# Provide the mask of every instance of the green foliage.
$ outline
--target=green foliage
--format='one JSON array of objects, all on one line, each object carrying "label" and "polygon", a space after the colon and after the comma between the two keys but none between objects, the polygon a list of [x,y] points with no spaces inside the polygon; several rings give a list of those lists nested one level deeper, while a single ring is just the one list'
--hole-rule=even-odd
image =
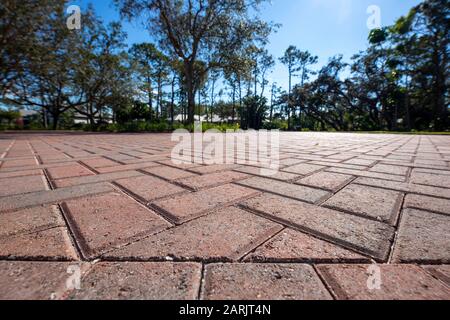
[{"label": "green foliage", "polygon": [[0,123],[5,122],[6,122],[7,125],[10,126],[14,120],[19,119],[21,116],[19,112],[11,110],[4,110],[0,109]]},{"label": "green foliage", "polygon": [[258,130],[262,128],[267,115],[269,108],[267,105],[267,99],[264,97],[255,96],[251,96],[244,99],[243,104],[243,108],[240,109],[241,127],[245,130],[249,129],[253,129]]}]

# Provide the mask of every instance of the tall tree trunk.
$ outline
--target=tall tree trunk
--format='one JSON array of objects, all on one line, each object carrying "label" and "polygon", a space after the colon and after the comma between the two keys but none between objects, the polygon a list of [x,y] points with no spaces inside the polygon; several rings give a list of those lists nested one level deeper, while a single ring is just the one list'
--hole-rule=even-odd
[{"label": "tall tree trunk", "polygon": [[288,129],[290,132],[291,128],[291,108],[292,104],[291,99],[292,78],[292,72],[290,68],[289,70],[289,85],[288,102],[287,108],[288,124]]},{"label": "tall tree trunk", "polygon": [[149,120],[152,121],[153,115],[153,95],[151,81],[150,77],[147,77],[148,92],[148,96],[149,112]]},{"label": "tall tree trunk", "polygon": [[187,120],[188,124],[194,124],[195,108],[195,92],[196,94],[194,79],[194,62],[190,60],[184,62],[184,69],[187,94]]},{"label": "tall tree trunk", "polygon": [[171,91],[171,102],[170,113],[171,123],[173,126],[174,122],[174,108],[175,90],[174,91],[175,87],[176,76],[174,75],[172,80]]},{"label": "tall tree trunk", "polygon": [[236,87],[235,83],[233,83],[232,88],[233,92],[232,90],[232,122],[234,125],[235,119],[235,111],[236,95]]}]

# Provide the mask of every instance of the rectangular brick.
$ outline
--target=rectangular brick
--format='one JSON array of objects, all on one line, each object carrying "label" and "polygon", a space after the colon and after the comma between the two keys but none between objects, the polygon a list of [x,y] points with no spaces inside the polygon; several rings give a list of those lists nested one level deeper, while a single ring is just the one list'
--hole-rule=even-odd
[{"label": "rectangular brick", "polygon": [[370,171],[375,172],[391,174],[400,175],[404,176],[408,173],[409,169],[408,167],[397,166],[381,164],[378,164],[376,165],[370,169]]},{"label": "rectangular brick", "polygon": [[183,188],[158,178],[144,175],[137,177],[118,180],[117,179],[116,184],[120,186],[137,197],[142,201],[147,203],[159,199],[169,196],[187,192],[187,190]]},{"label": "rectangular brick", "polygon": [[374,179],[364,178],[359,178],[354,181],[354,183],[364,185],[377,187],[400,191],[433,196],[446,198],[450,198],[450,189],[428,186],[421,185],[417,185],[410,183],[403,183],[392,181]]},{"label": "rectangular brick", "polygon": [[356,165],[363,166],[367,167],[372,165],[377,162],[376,161],[376,160],[371,159],[357,158],[353,158],[355,159],[351,159],[344,162],[344,164]]},{"label": "rectangular brick", "polygon": [[183,163],[179,164],[180,163],[174,163],[172,160],[168,159],[169,160],[165,160],[157,161],[157,163],[180,169],[188,169],[203,166],[201,165],[196,163],[188,162]]},{"label": "rectangular brick", "polygon": [[28,233],[45,230],[46,229],[65,226],[64,222],[60,213],[56,206],[41,206],[13,212],[0,214],[0,223],[1,227],[0,232],[0,238],[2,238],[16,234],[24,233]]},{"label": "rectangular brick", "polygon": [[355,177],[351,176],[342,174],[326,172],[319,172],[310,176],[300,179],[296,183],[313,187],[325,189],[334,192],[340,189],[351,181]]},{"label": "rectangular brick", "polygon": [[117,172],[102,174],[78,177],[55,180],[52,184],[58,188],[61,188],[73,186],[77,185],[90,184],[104,182],[112,181],[125,178],[130,178],[142,176],[145,174],[135,171],[121,171]]},{"label": "rectangular brick", "polygon": [[159,177],[163,179],[170,180],[170,181],[196,176],[194,173],[187,171],[167,166],[157,166],[150,168],[144,169],[142,170],[146,172]]},{"label": "rectangular brick", "polygon": [[273,262],[312,263],[360,262],[358,263],[370,262],[370,259],[363,256],[330,243],[292,229],[286,229],[259,247],[244,259],[248,262]]},{"label": "rectangular brick", "polygon": [[[35,157],[30,158],[26,159],[14,160],[4,161],[4,158],[2,164],[0,167],[1,169],[8,168],[25,167],[32,166],[36,166],[39,164],[38,163]],[[7,156],[10,157],[10,155]]]},{"label": "rectangular brick", "polygon": [[328,162],[329,159],[324,159],[324,161],[311,161],[310,164],[324,166],[328,167],[339,168],[355,170],[363,170],[367,169],[367,166],[354,165],[341,163],[336,163]]},{"label": "rectangular brick", "polygon": [[297,185],[269,179],[260,177],[256,177],[237,182],[238,184],[256,189],[258,190],[265,191],[292,198],[305,201],[311,203],[317,203],[329,197],[332,194],[323,190],[315,189],[304,186]]},{"label": "rectangular brick", "polygon": [[176,196],[170,199],[156,201],[153,205],[160,210],[162,210],[168,218],[178,224],[185,222],[209,212],[220,207],[236,203],[249,197],[255,196],[259,193],[251,189],[240,186],[230,184],[210,189],[200,191]]},{"label": "rectangular brick", "polygon": [[36,206],[43,204],[55,204],[61,201],[90,195],[109,192],[114,190],[111,184],[105,183],[100,183],[96,184],[84,185],[58,189],[57,190],[43,191],[27,194],[16,195],[3,198],[0,202],[0,212],[16,210]]},{"label": "rectangular brick", "polygon": [[355,184],[351,184],[339,192],[324,203],[324,206],[334,209],[341,210],[368,217],[391,224],[391,225],[395,226],[397,221],[403,198],[403,194],[399,192],[378,188],[363,186]]},{"label": "rectangular brick", "polygon": [[406,208],[410,208],[421,209],[427,211],[431,211],[450,215],[450,200],[444,199],[425,196],[411,194],[406,196],[404,206]]},{"label": "rectangular brick", "polygon": [[115,172],[126,171],[142,169],[158,166],[158,164],[154,162],[143,162],[141,163],[124,165],[120,165],[112,167],[97,168],[96,171],[100,173],[110,173]]},{"label": "rectangular brick", "polygon": [[244,166],[234,169],[234,171],[248,174],[258,176],[260,176],[272,179],[289,182],[297,179],[301,177],[300,175],[296,174],[279,171],[272,175],[268,176],[266,176],[260,167],[247,166]]},{"label": "rectangular brick", "polygon": [[52,228],[31,233],[24,233],[0,239],[0,259],[13,259],[17,260],[21,259],[32,260],[43,260],[68,261],[75,260],[78,258],[69,236],[67,232],[66,228]]},{"label": "rectangular brick", "polygon": [[43,175],[43,171],[41,170],[25,170],[23,171],[4,172],[0,172],[0,179],[6,178],[10,178],[28,176],[34,176]]},{"label": "rectangular brick", "polygon": [[9,196],[20,194],[25,194],[40,191],[48,190],[48,186],[45,177],[41,175],[37,176],[28,176],[9,178],[5,178],[0,180],[0,197],[4,197]]},{"label": "rectangular brick", "polygon": [[249,175],[242,173],[231,171],[222,172],[190,177],[189,178],[181,179],[177,181],[180,184],[189,188],[193,190],[198,190],[210,187],[213,187],[234,182],[245,179],[249,177]]},{"label": "rectangular brick", "polygon": [[83,163],[88,166],[95,169],[100,168],[107,167],[111,167],[119,165],[120,164],[109,159],[103,158],[92,158],[94,159],[90,159],[82,160]]},{"label": "rectangular brick", "polygon": [[422,268],[435,277],[443,282],[449,287],[450,287],[450,265],[438,265],[434,266],[433,265],[429,266],[422,266]]},{"label": "rectangular brick", "polygon": [[403,213],[394,250],[393,261],[397,263],[439,263],[450,264],[450,216],[412,209],[406,209]]},{"label": "rectangular brick", "polygon": [[221,164],[219,165],[214,165],[202,166],[191,168],[189,170],[196,173],[203,174],[207,174],[231,170],[235,169],[239,167],[239,165],[231,164]]},{"label": "rectangular brick", "polygon": [[405,177],[400,176],[381,173],[367,171],[359,170],[355,170],[340,168],[332,168],[325,170],[328,172],[338,173],[356,176],[361,177],[373,178],[378,179],[382,179],[386,180],[391,181],[405,182]]},{"label": "rectangular brick", "polygon": [[316,267],[319,272],[336,297],[341,300],[446,300],[450,299],[450,290],[437,280],[416,266],[410,265],[377,265],[380,270],[380,289],[370,289],[369,285],[371,278],[371,269],[375,265],[324,265]]},{"label": "rectangular brick", "polygon": [[47,171],[49,175],[52,180],[67,178],[94,175],[94,173],[79,164],[76,164],[72,165],[64,166],[60,167],[56,167],[48,168]]},{"label": "rectangular brick", "polygon": [[413,183],[426,185],[440,187],[450,188],[450,179],[445,179],[440,175],[433,174],[420,172],[414,170],[411,176],[411,182]]},{"label": "rectangular brick", "polygon": [[383,223],[366,219],[340,212],[273,195],[265,194],[242,203],[242,205],[273,220],[295,228],[301,231],[314,235],[318,237],[371,256],[378,260],[386,260],[389,253],[391,242],[394,236],[394,228]]},{"label": "rectangular brick", "polygon": [[178,261],[188,260],[193,261],[232,261],[238,259],[281,230],[282,226],[237,208],[227,208],[157,234],[105,255],[106,259],[121,260],[164,260],[169,257]]},{"label": "rectangular brick", "polygon": [[202,269],[201,264],[191,263],[154,263],[150,262],[144,263],[137,262],[131,263],[113,263],[103,262],[95,265],[92,270],[82,278],[82,284],[86,284],[79,290],[74,290],[68,298],[74,300],[196,300],[200,286]]},{"label": "rectangular brick", "polygon": [[255,264],[211,264],[206,266],[204,285],[201,298],[205,300],[234,300],[238,301],[247,300],[331,300],[332,298],[312,267],[308,265],[296,264]]},{"label": "rectangular brick", "polygon": [[80,247],[84,256],[89,259],[95,258],[105,251],[112,249],[143,237],[154,232],[161,231],[171,225],[151,210],[141,205],[125,195],[120,193],[115,192],[101,195],[63,202],[62,206],[71,229],[75,235],[76,240]]},{"label": "rectangular brick", "polygon": [[302,175],[307,175],[323,169],[326,168],[325,166],[309,164],[302,163],[297,165],[292,166],[285,168],[282,169],[282,171]]},{"label": "rectangular brick", "polygon": [[72,262],[32,262],[10,261],[0,261],[0,300],[50,300],[58,297],[62,297],[66,288],[66,282],[68,278],[68,271],[70,266],[75,264]]}]

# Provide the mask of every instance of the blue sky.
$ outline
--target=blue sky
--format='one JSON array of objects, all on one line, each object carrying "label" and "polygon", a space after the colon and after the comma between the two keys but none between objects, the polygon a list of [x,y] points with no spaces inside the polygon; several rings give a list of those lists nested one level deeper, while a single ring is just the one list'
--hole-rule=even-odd
[{"label": "blue sky", "polygon": [[[280,57],[289,45],[294,45],[303,50],[308,50],[319,57],[317,68],[326,63],[329,58],[336,54],[343,54],[346,60],[359,51],[364,49],[368,46],[367,38],[368,34],[367,21],[369,17],[367,13],[367,8],[372,5],[377,5],[381,11],[381,22],[383,26],[392,24],[399,17],[406,14],[410,8],[422,2],[418,0],[272,0],[270,4],[265,4],[260,13],[263,19],[283,24],[280,29],[270,37],[269,51],[276,57]],[[106,22],[119,19],[119,14],[109,0],[75,0],[68,3],[77,4],[85,7],[87,3],[93,3],[98,15],[102,17]],[[128,35],[129,44],[151,40],[149,32],[142,29],[138,23],[124,23],[124,28]],[[278,63],[270,77],[285,88],[287,87],[287,72],[284,66]]]}]

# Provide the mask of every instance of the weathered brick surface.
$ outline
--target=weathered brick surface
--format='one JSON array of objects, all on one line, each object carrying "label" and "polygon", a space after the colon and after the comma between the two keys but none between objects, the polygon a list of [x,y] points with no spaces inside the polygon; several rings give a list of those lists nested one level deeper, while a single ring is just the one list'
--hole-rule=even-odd
[{"label": "weathered brick surface", "polygon": [[141,263],[137,262],[127,263],[119,263],[101,263],[97,264],[82,278],[81,285],[81,290],[74,290],[68,299],[83,300],[191,300],[196,300],[201,280],[201,265],[193,263]]},{"label": "weathered brick surface", "polygon": [[256,177],[248,179],[241,181],[239,181],[238,184],[249,187],[254,188],[258,190],[265,191],[292,198],[304,201],[311,203],[315,203],[320,202],[325,199],[331,195],[329,192],[323,190],[315,189],[308,187],[284,182],[260,177]]},{"label": "weathered brick surface", "polygon": [[60,213],[56,206],[41,206],[7,213],[0,213],[0,238],[22,233],[29,233],[37,231],[44,230],[55,227],[60,227],[65,226],[64,222]]},{"label": "weathered brick surface", "polygon": [[441,187],[450,188],[450,179],[444,179],[441,175],[426,173],[414,171],[411,176],[411,181],[412,183]]},{"label": "weathered brick surface", "polygon": [[93,172],[92,172],[86,168],[78,164],[74,164],[74,165],[59,167],[48,168],[47,171],[49,175],[52,180],[67,178],[84,176],[93,175]]},{"label": "weathered brick surface", "polygon": [[117,180],[116,183],[141,199],[145,202],[149,202],[172,195],[183,193],[188,191],[186,189],[170,183],[158,178],[150,176],[141,176],[139,177]]},{"label": "weathered brick surface", "polygon": [[285,171],[291,173],[302,175],[307,175],[323,169],[326,167],[322,166],[309,164],[299,164],[297,165],[291,166],[283,169],[283,171]]},{"label": "weathered brick surface", "polygon": [[0,179],[0,197],[2,197],[14,195],[34,192],[46,190],[48,189],[46,181],[44,175],[38,175],[34,176],[28,176],[9,178]]},{"label": "weathered brick surface", "polygon": [[371,178],[384,180],[391,181],[405,182],[405,177],[401,176],[382,173],[374,172],[363,170],[359,170],[340,168],[331,168],[326,171],[331,172],[344,174],[356,176],[361,177]]},{"label": "weathered brick surface", "polygon": [[296,181],[298,183],[304,185],[325,189],[331,191],[336,191],[338,190],[350,182],[354,178],[351,176],[342,174],[326,172],[319,172],[309,176]]},{"label": "weathered brick surface", "polygon": [[34,193],[18,195],[2,198],[0,202],[0,212],[16,210],[40,205],[41,204],[55,204],[64,200],[87,196],[94,194],[99,194],[109,192],[114,190],[111,184],[103,183],[96,184],[75,186],[67,188],[62,188],[57,190],[36,192]]},{"label": "weathered brick surface", "polygon": [[141,169],[149,168],[151,167],[158,166],[158,164],[152,161],[148,162],[149,161],[140,163],[135,164],[121,165],[111,167],[107,167],[97,168],[95,169],[100,173],[110,173],[114,172],[127,171]]},{"label": "weathered brick surface", "polygon": [[43,171],[41,170],[26,170],[22,171],[4,172],[0,171],[0,179],[6,178],[21,177],[26,176],[30,176],[43,175]]},{"label": "weathered brick surface", "polygon": [[188,169],[191,171],[201,174],[207,174],[224,171],[231,170],[238,168],[239,166],[234,164],[228,165],[227,164],[223,165],[219,164],[221,165],[198,166],[193,168]]},{"label": "weathered brick surface", "polygon": [[77,259],[77,255],[65,228],[51,228],[46,230],[29,233],[21,233],[16,235],[1,239],[0,244],[0,259],[10,259],[57,260],[73,260]]},{"label": "weathered brick surface", "polygon": [[280,225],[239,209],[230,207],[182,225],[149,237],[119,250],[106,254],[107,259],[118,259],[125,260],[129,259],[148,260],[156,259],[163,260],[168,258],[180,260],[201,260],[205,261],[235,260],[241,257],[282,229]]},{"label": "weathered brick surface", "polygon": [[284,181],[288,182],[289,181],[293,181],[301,177],[300,175],[296,174],[279,171],[274,173],[269,176],[265,176],[265,171],[262,171],[262,169],[258,167],[246,166],[242,166],[240,167],[235,169],[234,171],[235,171],[252,175],[261,176],[272,179]]},{"label": "weathered brick surface", "polygon": [[70,275],[67,271],[69,267],[77,264],[66,262],[30,262],[8,261],[0,261],[0,299],[5,300],[50,300],[54,298],[61,298],[66,290],[66,281]]},{"label": "weathered brick surface", "polygon": [[116,180],[127,178],[131,178],[136,177],[143,176],[144,174],[137,171],[119,171],[121,172],[116,172],[94,175],[84,176],[57,180],[52,183],[57,188],[63,188],[73,186],[86,184],[90,184],[104,182],[110,182]]},{"label": "weathered brick surface", "polygon": [[299,264],[213,264],[205,266],[205,274],[204,287],[202,291],[202,298],[208,300],[265,300],[269,299],[276,300],[328,300],[332,298],[311,266]]},{"label": "weathered brick surface", "polygon": [[393,261],[405,263],[412,262],[431,263],[450,263],[450,216],[422,211],[413,209],[406,209],[403,214],[396,243],[394,250]]},{"label": "weathered brick surface", "polygon": [[144,169],[142,170],[146,172],[167,180],[173,181],[174,180],[192,177],[197,175],[193,173],[188,171],[187,171],[167,166],[157,166],[150,168]]},{"label": "weathered brick surface", "polygon": [[409,169],[408,167],[397,166],[381,164],[378,164],[376,165],[370,169],[370,171],[384,173],[390,174],[401,175],[405,176],[408,173]]},{"label": "weathered brick surface", "polygon": [[416,266],[410,265],[379,265],[381,280],[379,291],[375,286],[372,286],[370,265],[325,265],[316,267],[337,299],[348,300],[442,300],[446,300],[450,299],[450,289],[440,282]]},{"label": "weathered brick surface", "polygon": [[327,201],[324,205],[334,209],[339,209],[369,217],[395,225],[396,223],[403,197],[402,193],[388,190],[352,184],[343,189]]},{"label": "weathered brick surface", "polygon": [[109,159],[103,158],[95,158],[93,159],[87,159],[82,161],[83,163],[92,168],[97,169],[97,168],[110,167],[116,166],[119,164]]},{"label": "weathered brick surface", "polygon": [[182,223],[204,214],[219,207],[235,203],[241,200],[258,194],[258,192],[254,190],[240,186],[228,184],[214,188],[200,191],[194,193],[190,193],[177,196],[170,199],[157,201],[152,204],[160,210],[173,221],[178,224]]},{"label": "weathered brick surface", "polygon": [[363,256],[330,243],[300,232],[290,229],[286,229],[250,254],[245,259],[245,261],[254,262],[304,262],[327,263],[350,262],[369,262],[370,259]]},{"label": "weathered brick surface", "polygon": [[249,177],[249,175],[242,173],[231,171],[225,171],[227,172],[222,172],[191,177],[183,179],[178,180],[178,183],[182,184],[182,185],[194,190],[198,190],[217,186],[227,184],[245,179]]},{"label": "weathered brick surface", "polygon": [[422,268],[435,277],[443,282],[450,288],[450,265],[439,265],[437,266],[423,266]]},{"label": "weathered brick surface", "polygon": [[86,258],[93,258],[105,251],[121,245],[124,245],[133,240],[141,238],[147,235],[165,229],[171,225],[165,221],[149,209],[146,208],[124,195],[119,193],[109,193],[107,194],[68,201],[64,202],[62,206],[66,214],[71,229],[83,253]]},{"label": "weathered brick surface", "polygon": [[394,235],[394,229],[386,224],[343,213],[329,209],[319,207],[277,196],[265,194],[242,203],[244,206],[261,213],[275,220],[306,232],[311,233],[340,245],[351,248],[372,256],[377,259],[382,260],[387,259],[391,241]]},{"label": "weathered brick surface", "polygon": [[[1,169],[8,168],[24,167],[31,166],[37,166],[38,164],[37,159],[33,157],[31,158],[25,159],[21,159],[5,161],[1,163]],[[12,158],[12,156],[10,155],[8,156]]]},{"label": "weathered brick surface", "polygon": [[411,183],[404,183],[392,181],[382,180],[367,178],[359,178],[354,181],[354,183],[364,185],[378,187],[398,191],[408,192],[413,193],[446,198],[450,199],[450,189],[430,186],[418,185]]},{"label": "weathered brick surface", "polygon": [[432,197],[425,196],[419,195],[411,194],[406,196],[404,206],[406,208],[412,208],[419,209],[427,211],[431,211],[450,215],[450,200]]},{"label": "weathered brick surface", "polygon": [[[248,149],[255,151],[258,147],[238,148],[234,156],[235,164],[208,165],[197,163],[176,164],[170,159],[174,144],[170,134],[92,134],[44,133],[29,135],[1,134],[0,141],[0,298],[73,299],[190,299],[202,298],[209,299],[326,299],[333,298],[364,299],[429,299],[448,298],[450,273],[449,269],[450,167],[450,137],[331,133],[280,133],[279,157],[280,171],[266,177],[259,164],[248,162]],[[367,289],[367,265],[375,260],[381,264],[382,287],[375,292]],[[68,267],[82,266],[82,289],[73,291],[65,285],[71,274]],[[201,158],[202,152],[196,151],[189,154]],[[94,263],[98,257],[104,262]]]}]

